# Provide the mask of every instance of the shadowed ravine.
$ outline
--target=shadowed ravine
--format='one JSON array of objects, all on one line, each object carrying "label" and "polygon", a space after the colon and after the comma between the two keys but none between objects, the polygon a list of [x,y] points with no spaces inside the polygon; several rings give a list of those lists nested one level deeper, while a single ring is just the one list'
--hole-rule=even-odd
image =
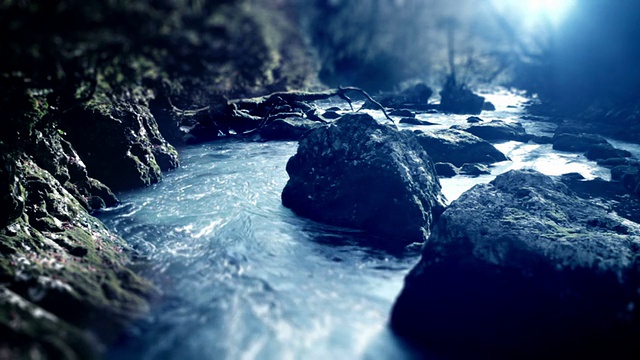
[{"label": "shadowed ravine", "polygon": [[[285,169],[286,162],[296,151],[296,142],[258,142],[221,141],[180,149],[182,167],[168,174],[163,182],[150,188],[120,194],[121,206],[103,212],[100,217],[106,225],[122,236],[148,260],[148,268],[142,270],[142,275],[152,280],[164,294],[147,318],[130,329],[127,336],[107,356],[114,359],[205,358],[245,359],[408,358],[412,352],[387,329],[390,309],[402,286],[404,276],[419,259],[418,250],[396,253],[361,245],[366,236],[358,232],[325,226],[299,217],[281,204],[280,194],[288,178]],[[493,174],[474,178],[461,176],[443,181],[443,191],[451,200],[475,184],[488,182],[497,174],[514,168],[531,167],[550,174],[579,171],[586,177],[605,176],[606,171],[580,155],[552,151],[550,146],[509,142],[497,146],[514,160],[501,163],[492,168]],[[499,107],[493,118],[516,119],[522,110],[505,107],[524,99],[503,94],[493,99]],[[436,114],[423,116],[430,121],[445,124],[463,122],[466,117]],[[528,132],[539,131],[525,122]]]}]

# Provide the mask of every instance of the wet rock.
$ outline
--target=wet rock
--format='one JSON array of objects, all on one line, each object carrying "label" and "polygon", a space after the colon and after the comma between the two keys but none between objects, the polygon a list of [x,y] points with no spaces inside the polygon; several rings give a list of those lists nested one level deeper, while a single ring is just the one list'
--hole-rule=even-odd
[{"label": "wet rock", "polygon": [[562,133],[560,134],[556,134],[553,139],[553,149],[555,150],[571,152],[585,152],[598,145],[608,145],[609,143],[603,138],[597,135],[581,134]]},{"label": "wet rock", "polygon": [[475,176],[486,175],[490,174],[490,170],[489,169],[486,165],[480,164],[472,164],[466,163],[461,166],[460,169],[459,173],[464,175]]},{"label": "wet rock", "polygon": [[553,142],[553,138],[549,136],[541,136],[531,135],[529,140],[538,144],[552,144]]},{"label": "wet rock", "polygon": [[534,171],[509,171],[488,184],[477,185],[452,203],[440,217],[423,249],[421,260],[405,279],[405,285],[393,308],[391,323],[397,333],[421,345],[461,357],[536,358],[547,356],[625,356],[637,351],[634,340],[640,335],[638,323],[638,251],[640,247],[640,226],[623,219],[588,200],[577,197],[565,184]]},{"label": "wet rock", "polygon": [[494,104],[488,101],[485,101],[482,107],[482,110],[485,111],[495,111],[496,109]]},{"label": "wet rock", "polygon": [[[130,249],[124,240],[109,232],[100,221],[89,215],[83,206],[56,178],[25,156],[16,158],[14,170],[17,177],[21,180],[25,198],[23,212],[8,225],[0,228],[0,280],[16,299],[25,303],[23,309],[41,309],[40,314],[52,314],[61,332],[55,339],[68,339],[65,334],[81,333],[81,329],[91,329],[98,339],[107,343],[114,340],[121,332],[125,324],[137,318],[148,310],[147,297],[155,293],[152,286],[128,270]],[[7,336],[17,336],[27,329],[44,329],[51,323],[46,319],[32,320],[24,327],[12,327]],[[101,289],[103,283],[108,283],[117,291],[118,297],[107,299]],[[42,341],[46,332],[40,333],[30,333],[29,343]],[[49,350],[77,349],[55,342]],[[100,344],[92,344],[91,353],[100,348]],[[78,336],[78,345],[86,341]],[[7,293],[0,295],[0,304]],[[5,308],[0,307],[1,315]],[[0,323],[4,317],[0,315]]]},{"label": "wet rock", "polygon": [[480,123],[484,121],[484,120],[478,117],[474,116],[473,116],[466,119],[467,123],[473,124],[476,123]]},{"label": "wet rock", "polygon": [[300,139],[305,133],[322,125],[322,123],[305,119],[301,117],[296,118],[278,119],[267,124],[260,129],[260,134],[263,139],[268,140],[291,140],[296,141]]},{"label": "wet rock", "polygon": [[606,145],[599,144],[589,148],[585,153],[585,157],[590,160],[595,160],[615,158],[621,158],[630,157],[633,155],[628,151],[614,148],[613,146],[607,143]]},{"label": "wet rock", "polygon": [[101,346],[83,332],[49,312],[35,305],[9,289],[2,287],[0,291],[0,318],[0,322],[4,328],[2,332],[3,336],[2,343],[2,357],[8,359],[93,359],[96,355],[96,349]]},{"label": "wet rock", "polygon": [[450,163],[441,162],[437,162],[434,164],[436,172],[440,177],[447,178],[454,177],[454,176],[458,175],[458,170],[454,165]]},{"label": "wet rock", "polygon": [[486,141],[474,135],[464,131],[452,129],[446,129],[430,133],[419,131],[415,132],[418,141],[423,147],[435,162],[448,162],[459,167],[466,163],[485,163],[489,164],[502,161],[509,160],[506,156],[492,145]]},{"label": "wet rock", "polygon": [[16,165],[14,160],[5,152],[0,155],[0,227],[7,225],[13,222],[21,216],[25,205],[25,191],[23,186],[19,183],[16,172]]},{"label": "wet rock", "polygon": [[400,119],[399,123],[401,124],[418,125],[423,126],[427,126],[438,125],[436,124],[425,120],[421,120],[417,118],[413,117],[406,117],[401,119]]},{"label": "wet rock", "polygon": [[52,132],[45,134],[38,131],[36,134],[35,142],[32,148],[28,149],[29,154],[32,156],[36,163],[51,174],[88,210],[92,209],[90,202],[91,198],[100,198],[105,206],[115,206],[119,201],[110,189],[99,181],[88,176],[86,166],[70,143],[62,138],[58,132]]},{"label": "wet rock", "polygon": [[325,111],[322,115],[323,118],[327,119],[331,119],[331,120],[339,118],[343,116],[338,113],[334,111]]},{"label": "wet rock", "polygon": [[124,101],[110,104],[92,105],[72,110],[66,114],[61,124],[70,141],[86,165],[90,176],[103,182],[115,191],[147,186],[162,180],[162,172],[179,166],[178,155],[174,147],[166,142],[159,131],[155,120],[146,106]]},{"label": "wet rock", "polygon": [[402,245],[424,241],[433,221],[443,209],[444,200],[433,164],[427,154],[410,133],[401,132],[389,125],[379,123],[367,114],[347,114],[333,124],[323,126],[308,133],[301,139],[297,153],[288,161],[287,170],[290,178],[282,193],[283,205],[292,209],[298,214],[324,223],[366,230],[382,237],[388,245]]},{"label": "wet rock", "polygon": [[484,98],[475,94],[464,85],[457,83],[453,76],[449,76],[440,94],[441,97],[440,110],[446,112],[458,114],[481,114],[484,102]]},{"label": "wet rock", "polygon": [[637,196],[640,196],[640,166],[636,165],[621,165],[615,167],[611,169],[611,174],[612,180],[619,181],[626,187],[629,191]]},{"label": "wet rock", "polygon": [[525,142],[529,140],[530,136],[526,132],[523,126],[519,123],[507,123],[501,120],[491,120],[493,121],[474,124],[458,125],[453,126],[450,128],[454,129],[466,131],[487,141],[493,142],[498,141],[521,141]]},{"label": "wet rock", "polygon": [[396,116],[406,118],[413,118],[415,117],[415,113],[407,109],[397,109],[389,112],[389,115],[392,116]]}]

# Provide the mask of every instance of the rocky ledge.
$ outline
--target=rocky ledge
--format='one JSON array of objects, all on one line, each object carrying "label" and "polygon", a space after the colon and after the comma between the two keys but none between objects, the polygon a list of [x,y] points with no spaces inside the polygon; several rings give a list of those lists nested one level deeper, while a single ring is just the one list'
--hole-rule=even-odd
[{"label": "rocky ledge", "polygon": [[282,193],[283,204],[303,216],[325,223],[364,230],[383,237],[386,244],[407,244],[424,241],[434,220],[443,211],[444,199],[432,161],[413,135],[398,131],[394,126],[381,124],[367,114],[348,114],[333,123],[311,131],[301,139],[297,153],[288,161],[287,170],[290,178]]},{"label": "rocky ledge", "polygon": [[499,176],[492,183],[476,186],[454,201],[440,217],[423,249],[421,260],[405,279],[405,286],[393,308],[391,323],[397,333],[417,343],[448,355],[502,358],[598,355],[626,358],[637,356],[636,340],[640,334],[638,321],[640,226],[577,196],[563,183],[533,171],[512,171]]}]

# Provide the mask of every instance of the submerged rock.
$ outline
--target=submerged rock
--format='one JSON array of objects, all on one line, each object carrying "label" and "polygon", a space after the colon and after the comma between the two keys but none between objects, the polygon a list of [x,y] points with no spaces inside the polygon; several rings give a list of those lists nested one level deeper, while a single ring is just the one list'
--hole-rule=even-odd
[{"label": "submerged rock", "polygon": [[491,120],[493,121],[472,124],[458,125],[450,127],[453,129],[462,130],[470,133],[485,140],[493,142],[496,141],[528,141],[530,137],[526,132],[523,126],[519,123],[507,123],[501,120]]},{"label": "submerged rock", "polygon": [[391,322],[396,332],[424,346],[459,356],[519,358],[523,357],[595,355],[599,351],[608,356],[629,355],[628,351],[638,352],[634,341],[639,337],[638,308],[638,252],[640,248],[640,226],[611,213],[587,200],[578,197],[561,182],[534,171],[509,171],[488,184],[477,185],[452,203],[440,217],[423,249],[422,259],[405,279],[405,287],[394,305]]},{"label": "submerged rock", "polygon": [[407,244],[424,241],[434,220],[444,208],[444,198],[433,164],[427,154],[410,133],[401,132],[391,126],[379,123],[367,114],[347,114],[332,124],[318,128],[306,134],[300,142],[297,153],[288,161],[287,170],[290,178],[282,193],[282,203],[300,215],[325,223],[365,230],[385,238],[389,244]]},{"label": "submerged rock", "polygon": [[486,141],[474,135],[464,131],[452,129],[444,129],[432,133],[428,133],[420,131],[415,132],[418,141],[428,153],[434,162],[448,162],[459,167],[466,163],[484,163],[488,164],[508,160],[506,156],[492,145]]}]

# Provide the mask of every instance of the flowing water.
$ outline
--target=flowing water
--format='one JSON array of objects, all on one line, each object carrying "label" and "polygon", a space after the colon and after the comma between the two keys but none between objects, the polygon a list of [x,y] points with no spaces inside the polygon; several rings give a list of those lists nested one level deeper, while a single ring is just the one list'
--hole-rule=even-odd
[{"label": "flowing water", "polygon": [[[149,188],[120,194],[121,206],[104,211],[99,218],[126,239],[146,260],[142,275],[153,281],[163,294],[153,305],[148,317],[130,327],[126,336],[106,356],[113,359],[398,359],[415,357],[411,349],[388,330],[387,325],[392,304],[402,287],[403,277],[420,258],[416,249],[396,254],[366,246],[367,236],[357,231],[326,226],[300,217],[281,205],[280,194],[288,178],[285,170],[286,162],[296,151],[296,142],[256,142],[227,140],[180,149],[182,167],[166,175],[164,182]],[[443,190],[450,202],[473,185],[490,181],[498,174],[511,169],[531,167],[551,175],[577,171],[589,178],[608,178],[609,172],[580,155],[556,152],[548,145],[506,142],[496,146],[512,159],[492,167],[492,174],[475,178],[463,176],[442,180]],[[490,117],[515,122],[523,113],[519,105],[524,99],[507,92],[490,94],[490,99],[498,109]],[[427,131],[465,122],[466,116],[427,114],[418,117],[441,125],[420,128]],[[523,122],[529,133],[550,135],[555,127],[549,123]]]}]

